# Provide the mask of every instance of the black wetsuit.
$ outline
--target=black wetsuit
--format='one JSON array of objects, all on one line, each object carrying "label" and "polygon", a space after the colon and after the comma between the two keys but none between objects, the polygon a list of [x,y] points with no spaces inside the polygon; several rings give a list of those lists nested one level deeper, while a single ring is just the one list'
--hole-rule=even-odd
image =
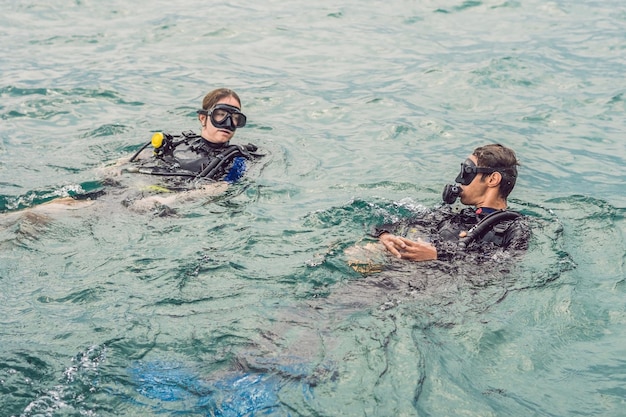
[{"label": "black wetsuit", "polygon": [[252,153],[258,148],[250,144],[243,146],[232,145],[228,143],[218,144],[211,143],[196,134],[183,135],[183,140],[169,139],[164,146],[155,152],[155,157],[148,160],[139,162],[141,166],[140,173],[174,177],[208,178],[214,180],[224,180],[230,182],[234,182],[241,178],[246,169],[246,160],[260,155]]},{"label": "black wetsuit", "polygon": [[459,235],[462,231],[468,231],[494,212],[489,209],[475,210],[467,207],[459,212],[452,211],[448,205],[420,216],[407,219],[396,223],[379,226],[375,228],[372,234],[377,237],[386,232],[416,240],[421,237],[424,241],[429,241],[437,248],[438,260],[451,260],[456,257],[472,253],[475,259],[488,258],[498,249],[523,251],[527,249],[530,236],[530,231],[526,219],[522,216],[496,222],[492,227],[488,227],[483,235],[479,235],[475,240],[462,244]]}]

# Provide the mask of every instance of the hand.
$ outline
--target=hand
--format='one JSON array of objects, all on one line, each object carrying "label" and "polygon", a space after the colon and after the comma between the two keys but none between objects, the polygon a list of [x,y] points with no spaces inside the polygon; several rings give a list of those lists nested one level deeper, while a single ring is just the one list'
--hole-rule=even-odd
[{"label": "hand", "polygon": [[401,237],[393,235],[389,233],[385,233],[379,237],[380,242],[384,245],[386,249],[399,259],[418,261],[437,260],[437,250],[431,243],[425,242],[420,239],[418,241],[414,241]]}]

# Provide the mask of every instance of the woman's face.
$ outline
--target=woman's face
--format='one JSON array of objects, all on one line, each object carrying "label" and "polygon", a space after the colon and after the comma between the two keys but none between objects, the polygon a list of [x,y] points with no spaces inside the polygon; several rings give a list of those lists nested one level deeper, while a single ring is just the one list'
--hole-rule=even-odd
[{"label": "woman's face", "polygon": [[[213,143],[220,144],[227,143],[234,136],[235,132],[227,129],[214,127],[210,119],[210,115],[199,115],[198,117],[202,125],[201,136],[206,140]],[[232,96],[228,96],[218,101],[216,104],[226,104],[240,108],[241,104]]]}]

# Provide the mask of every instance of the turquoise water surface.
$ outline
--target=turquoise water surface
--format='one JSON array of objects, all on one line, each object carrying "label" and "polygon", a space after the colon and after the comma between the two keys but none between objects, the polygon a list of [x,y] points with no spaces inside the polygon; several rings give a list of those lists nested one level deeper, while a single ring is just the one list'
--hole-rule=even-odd
[{"label": "turquoise water surface", "polygon": [[[112,416],[116,415],[279,416],[622,416],[626,405],[625,211],[626,7],[621,1],[370,1],[150,2],[149,1],[3,1],[0,23],[0,343],[0,414],[8,416]],[[442,186],[453,181],[461,161],[475,146],[498,141],[516,150],[523,166],[509,205],[529,216],[534,233],[524,260],[496,271],[461,264],[453,272],[391,261],[381,274],[363,275],[349,268],[344,250],[362,242],[370,226],[440,205]],[[249,124],[237,132],[235,143],[256,143],[267,155],[250,170],[245,180],[214,196],[175,204],[170,211],[132,212],[121,203],[145,184],[128,174],[119,178],[123,188],[103,184],[102,167],[137,151],[155,131],[200,130],[194,114],[206,92],[223,85],[239,92]],[[87,207],[30,217],[20,211],[60,197],[98,191],[107,193]]]}]

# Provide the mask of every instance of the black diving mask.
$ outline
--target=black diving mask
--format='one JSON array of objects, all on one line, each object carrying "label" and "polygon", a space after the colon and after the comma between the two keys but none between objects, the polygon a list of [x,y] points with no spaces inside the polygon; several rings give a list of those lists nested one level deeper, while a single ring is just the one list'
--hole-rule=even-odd
[{"label": "black diving mask", "polygon": [[477,167],[473,161],[468,158],[461,165],[461,170],[458,176],[456,177],[455,182],[462,185],[469,185],[474,179],[478,173],[485,173],[490,174],[499,170],[500,169],[495,168],[481,167]]},{"label": "black diving mask", "polygon": [[243,127],[246,125],[247,118],[237,107],[226,104],[217,104],[208,111],[206,110],[198,110],[197,113],[209,116],[210,119],[213,126],[219,129],[225,129],[230,131],[234,131],[238,128]]}]

